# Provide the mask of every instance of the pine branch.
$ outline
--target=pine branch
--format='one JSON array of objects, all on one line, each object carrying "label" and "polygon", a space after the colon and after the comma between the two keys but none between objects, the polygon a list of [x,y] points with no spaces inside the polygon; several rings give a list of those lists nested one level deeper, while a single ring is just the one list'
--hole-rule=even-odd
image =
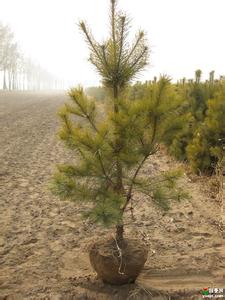
[{"label": "pine branch", "polygon": [[126,208],[132,196],[132,192],[134,183],[137,176],[139,172],[143,166],[145,162],[150,155],[154,154],[154,152],[148,152],[150,153],[146,154],[138,166],[131,180],[131,182],[127,195],[127,199],[125,204],[123,208],[122,207],[123,212]]},{"label": "pine branch", "polygon": [[148,49],[146,46],[144,49],[139,55],[134,62],[130,67],[131,70],[134,69],[135,66],[137,66],[135,70],[135,72],[140,71],[138,70],[144,68],[142,67],[146,65],[146,61],[144,60],[142,64],[138,66],[138,64],[143,57],[145,53],[146,54],[148,50]]},{"label": "pine branch", "polygon": [[97,155],[102,169],[103,173],[104,174],[106,179],[113,185],[114,185],[114,184],[110,177],[108,176],[103,163],[100,153],[99,148],[97,151]]},{"label": "pine branch", "polygon": [[[84,109],[84,108],[78,100],[76,96],[73,96],[72,92],[70,93],[69,94],[76,103],[77,105],[80,109],[83,114],[83,116],[81,115],[79,116],[85,117],[88,121],[91,126],[98,135],[101,136],[101,134],[99,130],[90,116],[91,115],[87,112],[89,111]],[[106,136],[103,137],[108,144],[113,150],[114,148],[114,147],[113,143],[106,138]],[[82,95],[83,97],[83,92],[81,89]],[[77,91],[76,89],[75,91]],[[79,93],[79,90],[78,91]]]},{"label": "pine branch", "polygon": [[125,25],[126,17],[124,16],[122,17],[121,18],[121,27],[120,42],[120,49],[118,59],[117,70],[119,70],[121,59],[122,54],[123,50],[124,36]]},{"label": "pine branch", "polygon": [[135,43],[134,44],[130,52],[125,61],[125,63],[127,63],[135,51],[143,37],[144,37],[144,33],[141,31],[138,36]]},{"label": "pine branch", "polygon": [[102,58],[97,49],[94,43],[94,41],[92,41],[92,37],[91,36],[88,32],[86,26],[84,22],[80,22],[80,27],[84,33],[86,37],[87,41],[93,52],[97,57],[101,63],[101,65],[100,67],[96,64],[96,62],[92,61],[92,63],[98,68],[96,69],[101,69],[99,68],[102,67],[104,67],[105,64],[104,63],[102,60]]},{"label": "pine branch", "polygon": [[[161,77],[160,81],[158,82],[160,83],[159,88],[159,93],[156,99],[156,102],[155,107],[157,108],[159,106],[162,94],[163,94],[164,89],[169,82],[169,81],[170,80],[165,77]],[[153,132],[151,141],[151,145],[154,142],[156,134],[157,129],[158,119],[156,115],[154,116],[153,125]]]},{"label": "pine branch", "polygon": [[111,0],[111,23],[112,35],[113,43],[114,59],[114,64],[116,61],[116,44],[115,29],[115,14],[116,0]]},{"label": "pine branch", "polygon": [[103,45],[101,47],[103,55],[103,57],[106,67],[107,71],[109,69],[109,65],[107,59],[105,49],[106,51],[106,47],[107,46]]}]

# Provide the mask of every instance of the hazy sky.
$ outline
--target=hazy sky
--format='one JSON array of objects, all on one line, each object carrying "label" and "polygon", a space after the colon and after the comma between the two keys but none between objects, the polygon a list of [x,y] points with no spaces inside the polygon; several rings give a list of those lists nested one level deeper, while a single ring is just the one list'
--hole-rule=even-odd
[{"label": "hazy sky", "polygon": [[[128,13],[132,20],[132,36],[140,27],[148,32],[148,38],[151,49],[150,67],[141,75],[140,80],[150,79],[160,73],[166,73],[175,79],[183,77],[191,78],[195,70],[199,68],[203,71],[204,77],[208,76],[209,71],[215,70],[217,77],[225,74],[225,0],[119,0],[119,7]],[[59,77],[71,80],[74,84],[95,85],[99,83],[99,78],[87,60],[88,56],[88,50],[77,25],[79,20],[86,20],[91,27],[94,35],[101,40],[108,34],[108,18],[109,0],[0,0],[0,21],[10,25],[22,50],[45,68]]]}]

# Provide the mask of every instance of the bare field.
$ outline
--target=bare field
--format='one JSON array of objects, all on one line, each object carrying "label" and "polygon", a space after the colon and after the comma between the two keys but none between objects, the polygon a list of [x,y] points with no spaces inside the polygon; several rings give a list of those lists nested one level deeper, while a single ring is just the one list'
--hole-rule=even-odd
[{"label": "bare field", "polygon": [[[89,264],[87,250],[89,242],[100,235],[112,234],[80,218],[81,208],[73,203],[60,201],[49,192],[48,183],[56,164],[73,158],[72,154],[66,151],[58,140],[56,134],[59,126],[56,112],[66,99],[64,93],[8,93],[0,92],[0,299],[152,299],[153,294],[173,293],[184,290],[191,292],[187,299],[192,299],[192,294],[204,287],[225,287],[225,246],[222,232],[219,226],[220,216],[220,208],[212,184],[213,179],[185,175],[181,182],[193,197],[174,206],[171,211],[165,214],[153,207],[152,204],[136,195],[135,227],[131,224],[127,226],[127,235],[140,236],[149,246],[149,256],[145,269],[139,279],[138,284],[119,288],[106,286],[96,280]],[[179,164],[161,153],[149,161],[143,172],[148,176],[152,171],[169,169]],[[167,299],[158,296],[153,299]],[[131,223],[127,214],[127,222]],[[152,295],[146,291],[151,290]]]}]

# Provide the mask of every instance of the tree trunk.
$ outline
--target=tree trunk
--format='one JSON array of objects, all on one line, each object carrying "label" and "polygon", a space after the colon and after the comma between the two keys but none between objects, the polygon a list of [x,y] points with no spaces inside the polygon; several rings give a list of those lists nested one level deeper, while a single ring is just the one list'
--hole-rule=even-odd
[{"label": "tree trunk", "polygon": [[25,84],[25,75],[23,73],[22,82],[22,89],[25,90],[26,89]]},{"label": "tree trunk", "polygon": [[16,88],[15,74],[13,70],[12,75],[12,90],[15,90]]},{"label": "tree trunk", "polygon": [[6,80],[6,71],[4,68],[3,82],[3,89],[6,90],[7,89]]},{"label": "tree trunk", "polygon": [[119,224],[121,225],[117,225],[116,228],[116,239],[119,246],[120,246],[120,245],[123,240],[124,226],[123,224]]},{"label": "tree trunk", "polygon": [[[117,176],[116,191],[120,192],[118,193],[123,193],[124,189],[123,190],[122,175],[122,167],[120,162],[118,158],[116,164],[117,172]],[[118,87],[116,86],[114,86],[113,91],[114,108],[114,112],[117,113],[119,112],[118,101]],[[119,153],[121,146],[121,139],[116,137],[115,146],[117,155]]]},{"label": "tree trunk", "polygon": [[[119,159],[118,157],[116,162],[117,176],[117,180],[115,190],[118,194],[119,195],[124,194],[124,190],[122,178],[123,176],[122,167]],[[116,226],[116,239],[119,246],[120,248],[123,240],[124,227],[123,224],[120,224]],[[117,86],[114,86],[113,91],[114,108],[114,112],[117,113],[119,112],[118,101],[118,94],[119,94]],[[122,145],[122,142],[120,138],[116,136],[115,145],[115,149],[117,156],[119,153],[120,149]]]},{"label": "tree trunk", "polygon": [[12,88],[12,82],[11,73],[12,72],[8,71],[8,76],[9,88],[10,92]]}]

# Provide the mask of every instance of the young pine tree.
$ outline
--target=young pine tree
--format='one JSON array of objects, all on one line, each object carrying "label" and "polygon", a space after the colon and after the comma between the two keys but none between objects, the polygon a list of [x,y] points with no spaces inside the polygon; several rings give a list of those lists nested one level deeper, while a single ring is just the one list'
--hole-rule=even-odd
[{"label": "young pine tree", "polygon": [[130,208],[132,197],[136,189],[162,208],[168,209],[168,201],[172,199],[180,199],[182,193],[175,185],[175,180],[179,174],[175,172],[164,173],[160,176],[152,175],[151,180],[140,176],[140,171],[147,159],[157,151],[160,143],[168,129],[168,119],[165,113],[165,105],[173,100],[169,92],[170,84],[167,78],[163,77],[151,87],[145,98],[133,101],[129,101],[124,95],[125,89],[130,83],[148,63],[149,49],[146,43],[145,35],[143,31],[138,32],[132,45],[127,42],[129,23],[126,15],[118,12],[116,8],[116,0],[111,0],[110,21],[111,30],[109,38],[103,44],[97,43],[84,22],[79,23],[90,50],[90,61],[101,76],[103,86],[108,90],[110,97],[104,116],[99,111],[95,102],[88,98],[81,87],[71,89],[69,93],[71,101],[65,105],[60,112],[62,123],[60,137],[65,143],[70,148],[76,153],[76,164],[57,165],[58,170],[55,174],[52,188],[55,193],[64,199],[69,199],[76,202],[91,202],[92,206],[85,216],[96,222],[100,222],[105,226],[116,225],[116,237],[117,241],[123,240],[123,213]]},{"label": "young pine tree", "polygon": [[[198,149],[193,148],[193,156],[197,153],[205,159],[202,165],[207,166],[210,162],[210,157],[206,154],[207,150],[202,148],[199,153],[199,144],[204,142],[204,138],[201,132],[199,132],[203,130],[200,128],[205,120],[206,116],[207,108],[207,101],[214,98],[215,93],[218,87],[214,80],[214,71],[210,72],[210,76],[209,81],[203,82],[200,81],[202,72],[199,70],[195,70],[195,80],[188,82],[184,79],[180,81],[177,85],[177,93],[183,100],[180,105],[179,112],[178,114],[180,118],[180,126],[174,134],[171,140],[168,140],[167,144],[170,155],[171,154],[180,160],[189,160],[190,156],[190,145],[194,143]],[[194,169],[200,167],[196,165]]]},{"label": "young pine tree", "polygon": [[188,158],[192,168],[196,172],[200,171],[203,172],[212,173],[215,169],[216,165],[218,161],[222,161],[224,156],[225,132],[225,117],[224,119],[225,111],[225,83],[222,81],[218,87],[213,99],[208,100],[207,105],[207,110],[205,119],[203,123],[199,125],[198,129],[196,131],[192,142],[187,147]]}]

